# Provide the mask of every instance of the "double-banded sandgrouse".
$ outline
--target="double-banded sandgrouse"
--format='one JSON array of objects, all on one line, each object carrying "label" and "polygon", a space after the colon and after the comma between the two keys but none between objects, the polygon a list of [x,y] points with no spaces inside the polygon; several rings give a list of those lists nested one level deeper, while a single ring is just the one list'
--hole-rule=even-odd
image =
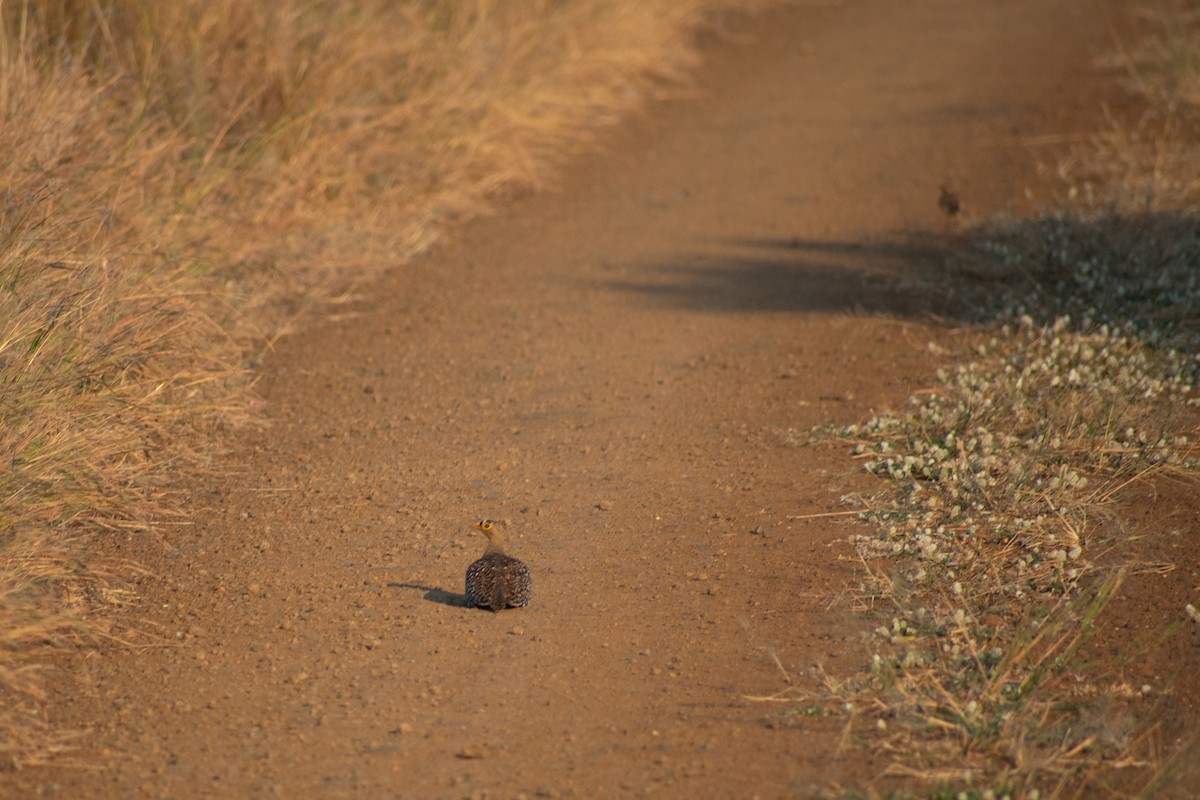
[{"label": "double-banded sandgrouse", "polygon": [[531,578],[527,566],[521,561],[504,553],[504,536],[498,525],[490,519],[485,519],[471,526],[486,535],[488,542],[484,554],[469,566],[466,573],[466,594],[468,606],[485,608],[495,612],[511,607],[525,606],[529,601],[531,594]]}]

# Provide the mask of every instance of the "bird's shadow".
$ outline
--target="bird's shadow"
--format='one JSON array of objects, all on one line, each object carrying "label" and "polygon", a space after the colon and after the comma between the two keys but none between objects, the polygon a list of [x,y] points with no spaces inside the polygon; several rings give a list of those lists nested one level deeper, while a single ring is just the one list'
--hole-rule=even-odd
[{"label": "bird's shadow", "polygon": [[469,607],[466,595],[450,592],[438,587],[434,587],[421,584],[393,582],[389,582],[387,586],[392,588],[411,589],[423,591],[425,600],[444,605],[463,608]]}]

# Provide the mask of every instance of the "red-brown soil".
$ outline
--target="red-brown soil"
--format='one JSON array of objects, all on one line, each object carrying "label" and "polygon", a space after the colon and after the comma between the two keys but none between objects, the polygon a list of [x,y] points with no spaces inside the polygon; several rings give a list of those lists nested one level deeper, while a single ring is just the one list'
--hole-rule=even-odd
[{"label": "red-brown soil", "polygon": [[[839,518],[792,519],[840,509],[839,496],[870,484],[838,447],[796,447],[788,430],[860,419],[923,386],[935,365],[926,341],[953,334],[930,320],[931,299],[906,278],[920,255],[887,245],[894,233],[944,230],[938,187],[951,184],[969,215],[1028,210],[1041,185],[1035,165],[1057,156],[1042,143],[1095,127],[1102,114],[1093,57],[1106,48],[1119,3],[1108,0],[863,0],[796,6],[751,20],[733,42],[709,44],[694,96],[658,106],[566,171],[558,191],[516,200],[274,348],[261,368],[268,426],[240,433],[222,467],[233,473],[189,486],[193,525],[122,546],[152,571],[140,584],[142,603],[118,622],[155,635],[70,662],[49,709],[56,723],[91,726],[71,764],[0,775],[5,797],[592,797],[659,792],[664,796],[817,796],[871,783],[887,764],[843,737],[844,717],[781,720],[778,707],[746,700],[795,682],[815,686],[814,667],[845,675],[866,663],[873,620],[853,611],[848,596],[858,577],[844,543],[853,523]],[[485,515],[505,521],[511,549],[534,573],[533,603],[498,615],[460,607],[463,573],[483,544],[468,525]]]}]

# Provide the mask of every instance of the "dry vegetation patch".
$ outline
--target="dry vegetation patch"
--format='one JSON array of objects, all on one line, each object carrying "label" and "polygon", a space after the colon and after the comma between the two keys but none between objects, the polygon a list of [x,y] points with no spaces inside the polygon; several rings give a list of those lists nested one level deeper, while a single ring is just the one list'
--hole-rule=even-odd
[{"label": "dry vegetation patch", "polygon": [[1190,92],[1200,41],[1195,3],[1178,3],[1146,15],[1157,26],[1137,52],[1130,72],[1154,102],[1140,119],[1118,123],[1063,163],[1072,198],[1061,211],[1036,219],[991,221],[952,239],[944,266],[979,323],[956,332],[956,343],[930,345],[948,361],[928,390],[911,397],[908,407],[861,423],[816,431],[818,440],[853,443],[852,454],[886,482],[875,496],[845,498],[872,527],[851,539],[867,576],[858,596],[863,608],[881,616],[868,671],[848,681],[827,677],[823,691],[806,693],[800,707],[847,714],[847,729],[897,760],[887,774],[913,788],[895,796],[978,797],[1114,797],[1188,790],[1173,774],[1197,750],[1195,740],[1163,738],[1175,683],[1133,684],[1121,677],[1168,638],[1197,636],[1195,606],[1176,598],[1161,608],[1151,641],[1129,642],[1122,661],[1101,663],[1089,647],[1099,623],[1134,575],[1169,573],[1176,563],[1145,558],[1129,538],[1120,503],[1133,487],[1172,484],[1200,492],[1200,225],[1195,206],[1197,141],[1182,135],[1196,115]]},{"label": "dry vegetation patch", "polygon": [[[964,786],[990,785],[999,795],[1076,788],[1100,768],[1157,766],[1138,736],[1155,724],[1151,717],[1103,732],[1080,722],[1114,692],[1134,697],[1142,690],[1098,681],[1078,656],[1094,624],[1131,572],[1171,569],[1172,564],[1128,560],[1111,530],[1112,503],[1131,484],[1170,477],[1194,482],[1197,476],[1200,362],[1194,348],[1187,353],[1094,320],[1076,324],[1064,315],[1043,326],[1025,312],[981,335],[957,365],[941,371],[933,389],[912,398],[910,408],[824,434],[857,442],[853,450],[889,487],[876,496],[847,500],[866,506],[860,517],[874,524],[874,532],[854,536],[855,549],[870,574],[859,599],[872,610],[890,609],[891,623],[880,627],[869,674],[836,686],[835,696],[875,721],[881,747],[905,754],[902,775]],[[1163,610],[1164,627],[1187,617],[1182,607]]]}]

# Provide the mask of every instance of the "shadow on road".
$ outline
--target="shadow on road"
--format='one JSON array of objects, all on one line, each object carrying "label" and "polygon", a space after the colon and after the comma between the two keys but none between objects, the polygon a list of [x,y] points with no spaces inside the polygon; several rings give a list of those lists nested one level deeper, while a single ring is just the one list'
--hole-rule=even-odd
[{"label": "shadow on road", "polygon": [[1069,316],[1072,325],[1107,324],[1139,330],[1157,329],[1173,338],[1194,329],[1200,301],[1200,272],[1196,268],[1200,244],[1200,215],[1176,212],[1111,212],[1092,215],[1050,214],[1030,219],[994,221],[961,230],[900,234],[878,241],[837,241],[790,238],[750,238],[718,240],[666,263],[631,264],[623,278],[606,280],[600,285],[612,291],[642,294],[658,304],[705,312],[842,312],[934,317],[974,322],[1010,319],[1016,308],[1044,325]]},{"label": "shadow on road", "polygon": [[433,587],[420,584],[391,582],[386,585],[391,588],[412,589],[425,592],[424,597],[427,601],[449,606],[467,608],[468,606],[466,594],[453,593],[438,587]]},{"label": "shadow on road", "polygon": [[661,305],[708,312],[797,312],[846,311],[906,315],[947,312],[947,295],[915,281],[914,265],[943,262],[947,256],[940,242],[904,240],[872,242],[809,240],[797,238],[745,239],[717,241],[703,253],[684,254],[669,262],[632,265],[629,277],[604,281],[601,285],[610,290],[643,294]]}]

